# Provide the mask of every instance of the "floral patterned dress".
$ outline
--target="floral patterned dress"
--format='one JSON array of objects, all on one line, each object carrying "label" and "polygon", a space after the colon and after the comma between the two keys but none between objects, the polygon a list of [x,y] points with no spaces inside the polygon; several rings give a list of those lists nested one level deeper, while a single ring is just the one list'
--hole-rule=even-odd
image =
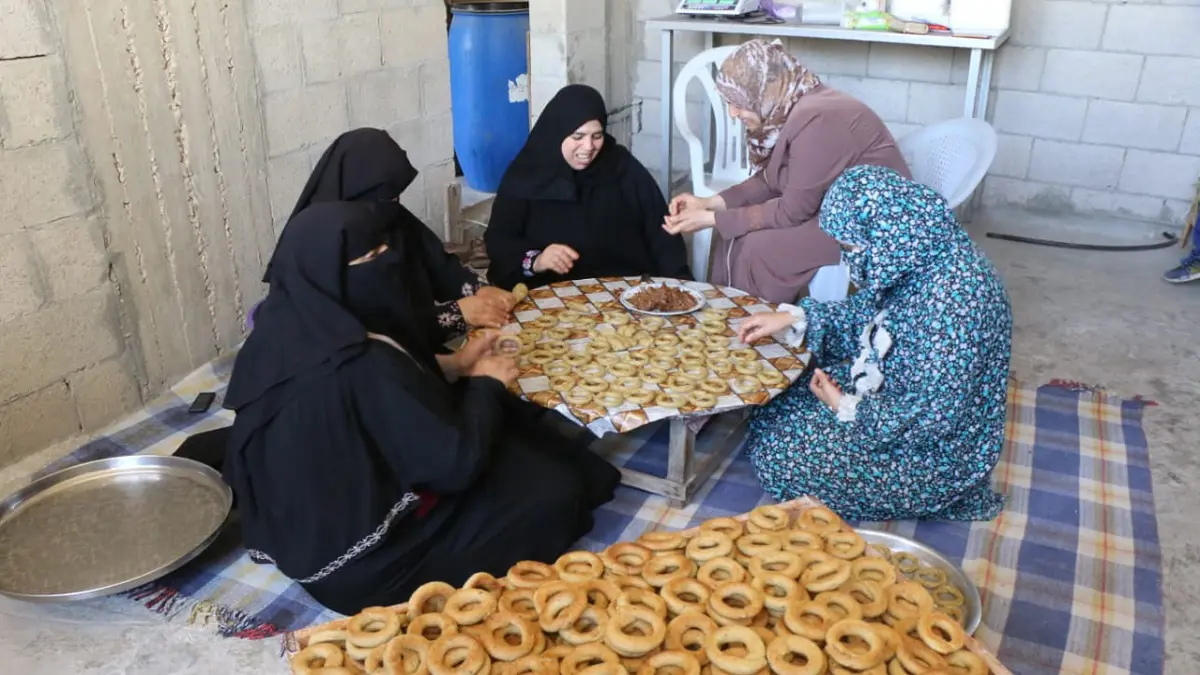
[{"label": "floral patterned dress", "polygon": [[1003,445],[1012,320],[1007,294],[993,266],[974,245],[939,194],[884,167],[861,167],[848,169],[827,192],[820,216],[821,228],[844,245],[844,260],[859,291],[844,302],[823,304],[806,300],[793,309],[815,362],[837,382],[845,394],[836,412],[810,393],[807,377],[752,415],[747,450],[765,490],[780,501],[811,494],[851,520],[896,520],[900,519],[987,520],[999,515],[1005,500],[991,489],[990,477]]}]

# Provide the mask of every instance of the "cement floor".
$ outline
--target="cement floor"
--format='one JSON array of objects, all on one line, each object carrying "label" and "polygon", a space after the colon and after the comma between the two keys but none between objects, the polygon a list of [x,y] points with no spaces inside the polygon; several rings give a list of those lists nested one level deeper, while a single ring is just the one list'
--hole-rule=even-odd
[{"label": "cement floor", "polygon": [[[972,230],[1006,278],[1015,310],[1013,374],[1036,384],[1055,377],[1102,385],[1123,396],[1142,395],[1161,404],[1146,411],[1163,553],[1164,593],[1167,616],[1167,674],[1190,675],[1200,672],[1200,542],[1194,520],[1200,511],[1200,458],[1193,449],[1200,432],[1200,363],[1195,342],[1200,311],[1200,284],[1178,287],[1163,284],[1159,276],[1180,254],[1174,249],[1143,253],[1099,253],[1045,248],[982,239],[982,232],[991,229],[1052,238],[1105,236],[1109,233],[1141,232],[1150,238],[1157,229],[1118,221],[1049,217],[1009,211],[981,214]],[[27,675],[47,673],[154,675],[212,674],[255,675],[287,672],[278,658],[278,642],[222,640],[181,624],[168,625],[127,603],[100,601],[78,606],[42,607],[0,602],[0,672]],[[0,473],[0,486],[12,483],[12,471]]]}]

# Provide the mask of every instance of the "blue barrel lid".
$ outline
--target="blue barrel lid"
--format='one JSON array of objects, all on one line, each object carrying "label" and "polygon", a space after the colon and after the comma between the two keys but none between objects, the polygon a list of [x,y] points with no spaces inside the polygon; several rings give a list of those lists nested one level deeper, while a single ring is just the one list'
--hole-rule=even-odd
[{"label": "blue barrel lid", "polygon": [[529,12],[529,0],[514,1],[468,0],[464,2],[458,1],[451,3],[450,8],[453,13],[472,13],[491,14]]}]

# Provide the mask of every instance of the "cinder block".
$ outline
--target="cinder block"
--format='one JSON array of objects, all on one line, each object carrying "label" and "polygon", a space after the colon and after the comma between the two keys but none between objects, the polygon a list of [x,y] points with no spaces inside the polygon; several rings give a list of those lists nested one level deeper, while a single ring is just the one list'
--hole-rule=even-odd
[{"label": "cinder block", "polygon": [[[568,31],[573,32],[578,31],[605,30],[609,20],[607,2],[580,3],[567,1],[566,6],[566,26]],[[548,0],[537,0],[543,2]]]},{"label": "cinder block", "polygon": [[338,16],[338,0],[247,0],[247,14],[250,26],[255,30],[282,24],[296,24],[308,21],[333,20]]},{"label": "cinder block", "polygon": [[880,43],[870,45],[868,64],[868,75],[872,78],[949,83],[954,50]]},{"label": "cinder block", "polygon": [[0,407],[0,452],[0,468],[11,465],[28,457],[48,446],[55,441],[79,433],[81,427],[71,394],[64,382],[59,382]]},{"label": "cinder block", "polygon": [[0,314],[0,323],[34,311],[43,303],[44,295],[32,249],[24,233],[0,236]]},{"label": "cinder block", "polygon": [[1192,108],[1189,113],[1182,136],[1182,138],[1179,148],[1180,153],[1200,155],[1200,108]]},{"label": "cinder block", "polygon": [[1167,199],[1190,200],[1194,192],[1196,179],[1200,172],[1200,157],[1132,149],[1128,151],[1119,186],[1122,192],[1163,197]]},{"label": "cinder block", "polygon": [[[635,3],[635,19],[640,20],[655,18],[672,14],[678,5],[677,0],[637,0]],[[559,0],[544,0],[542,1],[555,2]]]},{"label": "cinder block", "polygon": [[1100,189],[1114,189],[1118,182],[1125,153],[1123,148],[1071,143],[1064,143],[1038,139],[1034,143],[1028,175],[1029,179],[1042,182]]},{"label": "cinder block", "polygon": [[51,140],[61,139],[71,133],[71,111],[62,64],[56,56],[0,62],[0,148],[11,149]]},{"label": "cinder block", "polygon": [[1075,188],[1071,194],[1071,200],[1074,210],[1084,213],[1093,213],[1114,214],[1133,219],[1147,221],[1158,221],[1163,219],[1164,200],[1160,198],[1132,195],[1109,191],[1098,191],[1082,188]]},{"label": "cinder block", "polygon": [[396,123],[419,118],[421,114],[421,102],[418,94],[420,78],[415,70],[387,70],[361,76],[347,84],[351,127],[367,126],[383,128]]},{"label": "cinder block", "polygon": [[54,52],[51,34],[51,25],[44,3],[40,0],[0,0],[0,59],[14,59],[48,54]]},{"label": "cinder block", "polygon": [[998,51],[995,60],[993,78],[996,88],[1024,91],[1035,91],[1039,89],[1046,61],[1046,50],[1038,47],[1023,47],[1007,44]]},{"label": "cinder block", "polygon": [[909,86],[908,81],[883,80],[842,76],[826,77],[826,82],[831,86],[857,98],[868,106],[885,122],[908,121]]},{"label": "cinder block", "polygon": [[868,72],[868,63],[871,53],[871,45],[867,43],[830,40],[806,39],[794,39],[789,41],[789,51],[795,55],[800,62],[819,76],[836,75],[866,76]]},{"label": "cinder block", "polygon": [[1032,150],[1033,139],[1025,136],[1019,136],[1008,134],[998,134],[997,153],[992,165],[989,170],[989,175],[1010,177],[1022,179],[1027,176]]},{"label": "cinder block", "polygon": [[433,60],[423,63],[419,69],[419,76],[421,85],[422,113],[423,117],[430,118],[445,114],[451,111],[452,104],[450,84],[449,61],[445,59],[439,61]]},{"label": "cinder block", "polygon": [[1148,56],[1137,93],[1138,101],[1177,105],[1200,106],[1200,87],[1195,84],[1200,78],[1200,58],[1156,56]]},{"label": "cinder block", "polygon": [[[659,167],[662,167],[660,136],[656,133],[645,132],[634,135],[631,150],[646,168],[652,172],[657,180]],[[672,149],[672,166],[675,171],[687,171],[689,167],[689,157],[686,147],[676,141]]]},{"label": "cinder block", "polygon": [[1070,189],[1063,186],[997,176],[988,176],[984,182],[982,201],[987,206],[1017,206],[1050,212],[1067,212],[1071,210]]},{"label": "cinder block", "polygon": [[1132,100],[1137,89],[1143,61],[1142,55],[1122,54],[1092,51],[1052,49],[1048,52],[1041,88],[1046,92],[1119,100]]},{"label": "cinder block", "polygon": [[68,378],[68,384],[74,398],[84,432],[98,430],[122,416],[140,407],[142,403],[141,390],[131,364],[124,358],[114,358],[75,373]]},{"label": "cinder block", "polygon": [[567,0],[541,0],[530,3],[530,33],[565,33],[567,24]]},{"label": "cinder block", "polygon": [[452,115],[447,114],[431,119],[417,119],[388,126],[387,131],[407,152],[413,165],[420,170],[432,165],[453,159],[453,134]]},{"label": "cinder block", "polygon": [[1017,0],[1014,4],[1012,21],[1013,27],[1011,43],[1020,46],[1034,46],[1076,49],[1093,49],[1099,47],[1104,30],[1107,8],[1105,4],[1073,0]]},{"label": "cinder block", "polygon": [[0,371],[5,374],[0,380],[0,401],[6,401],[36,391],[73,372],[116,355],[123,349],[116,313],[116,300],[111,289],[99,289],[90,293],[59,303],[0,325]]},{"label": "cinder block", "polygon": [[260,81],[265,92],[273,92],[300,87],[303,83],[304,79],[300,41],[295,26],[289,24],[269,27],[258,32],[253,39],[255,52],[260,74]]},{"label": "cinder block", "polygon": [[567,77],[571,84],[586,84],[595,88],[603,94],[606,92],[608,84],[607,72],[608,68],[607,51],[603,32],[588,32],[570,33],[567,37]]},{"label": "cinder block", "polygon": [[538,34],[530,36],[530,50],[531,56],[530,75],[534,77],[560,77],[565,74],[566,66],[566,36],[562,34]]},{"label": "cinder block", "polygon": [[374,14],[355,14],[333,21],[304,24],[301,29],[306,83],[326,82],[379,69],[382,65],[382,51],[378,16]]},{"label": "cinder block", "polygon": [[1036,93],[1002,90],[997,94],[993,120],[993,124],[998,131],[1030,136],[1063,140],[1077,140],[1081,137],[1087,106],[1086,99]]},{"label": "cinder block", "polygon": [[87,168],[77,147],[69,141],[33,146],[0,154],[0,221],[0,234],[78,214],[90,207],[91,200],[87,190]]},{"label": "cinder block", "polygon": [[439,60],[448,60],[447,32],[445,25],[444,5],[438,4],[408,10],[385,12],[381,15],[381,26],[384,62],[388,67],[407,68],[430,59]]},{"label": "cinder block", "polygon": [[408,8],[413,5],[413,0],[340,0],[340,12],[344,15],[373,11],[381,9]]},{"label": "cinder block", "polygon": [[88,219],[72,219],[50,224],[30,231],[33,246],[41,260],[51,298],[60,301],[81,295],[105,283],[108,279],[109,261],[99,221]]},{"label": "cinder block", "polygon": [[919,82],[913,82],[910,86],[907,119],[910,123],[926,125],[962,116],[966,92],[963,86],[947,84],[935,84]]},{"label": "cinder block", "polygon": [[1102,43],[1105,50],[1139,53],[1149,55],[1164,55],[1200,57],[1200,39],[1197,39],[1196,29],[1200,24],[1200,6],[1171,6],[1140,4],[1118,4],[1111,7]]},{"label": "cinder block", "polygon": [[[704,35],[700,33],[686,32],[674,33],[673,52],[673,63],[685,63],[704,50]],[[649,61],[661,62],[662,30],[650,27],[643,23],[639,23],[638,26],[643,37],[641,53],[632,56]]]},{"label": "cinder block", "polygon": [[662,79],[660,62],[640,60],[636,63],[634,73],[634,95],[639,98],[646,99],[660,99],[662,95],[661,85]]},{"label": "cinder block", "polygon": [[412,184],[401,196],[401,203],[409,209],[414,215],[423,220],[428,216],[428,206],[425,192],[427,183],[425,173],[420,173]]},{"label": "cinder block", "polygon": [[314,165],[308,150],[303,149],[271,158],[267,161],[267,175],[272,219],[280,225],[290,216],[303,187],[310,175]]},{"label": "cinder block", "polygon": [[339,82],[268,94],[263,103],[267,135],[269,156],[274,157],[293,151],[313,142],[347,130],[348,124],[347,104],[345,88]]},{"label": "cinder block", "polygon": [[1179,145],[1187,112],[1187,108],[1163,106],[1148,104],[1093,100],[1089,106],[1083,136],[1085,142],[1098,143],[1153,150],[1175,150]]}]

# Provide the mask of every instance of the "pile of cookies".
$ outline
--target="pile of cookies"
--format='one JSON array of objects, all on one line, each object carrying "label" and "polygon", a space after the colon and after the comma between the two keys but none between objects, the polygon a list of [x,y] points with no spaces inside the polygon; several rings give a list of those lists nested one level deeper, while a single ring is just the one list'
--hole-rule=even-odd
[{"label": "pile of cookies", "polygon": [[721,396],[731,393],[748,394],[787,387],[789,379],[753,348],[736,346],[734,333],[728,326],[727,311],[710,307],[675,323],[663,317],[649,316],[635,317],[623,312],[584,314],[571,309],[548,311],[523,325],[515,338],[520,341],[518,364],[524,372],[536,366],[548,379],[550,388],[572,407],[594,405],[609,409],[631,406],[702,410],[716,407]]},{"label": "pile of cookies", "polygon": [[890,561],[870,554],[864,541],[824,507],[803,511],[795,521],[780,507],[759,507],[745,523],[728,517],[710,520],[691,533],[651,532],[634,542],[616,544],[600,554],[578,551],[565,554],[554,564],[519,562],[501,579],[477,573],[460,590],[439,582],[424,585],[398,608],[370,608],[348,620],[344,629],[317,632],[291,662],[295,675],[368,673],[394,675],[988,675],[990,669],[980,657],[963,647],[967,637],[958,621],[936,610],[933,596],[917,582],[901,580]]}]

